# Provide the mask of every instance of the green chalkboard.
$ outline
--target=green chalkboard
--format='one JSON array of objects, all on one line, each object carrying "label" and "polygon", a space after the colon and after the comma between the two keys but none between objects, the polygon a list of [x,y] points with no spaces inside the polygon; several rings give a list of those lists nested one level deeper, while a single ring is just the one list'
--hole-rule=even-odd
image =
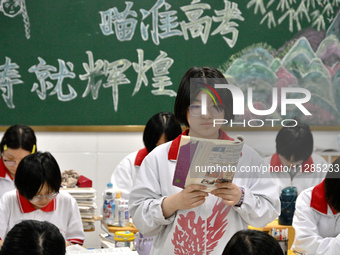
[{"label": "green chalkboard", "polygon": [[[329,1],[329,12],[325,11],[327,1],[236,1],[216,0],[212,1],[186,0],[118,1],[110,0],[0,0],[0,84],[2,97],[0,101],[0,126],[4,126],[19,123],[36,126],[144,125],[150,116],[160,111],[172,111],[179,82],[185,71],[192,66],[210,66],[227,69],[228,62],[232,61],[231,56],[235,56],[252,45],[262,45],[277,50],[290,40],[299,32],[311,27],[319,31],[326,31],[334,20],[338,1]],[[316,22],[316,17],[323,17],[323,22]],[[306,11],[296,12],[304,6]],[[306,3],[301,8],[301,2]],[[295,10],[295,15],[290,10]]]}]

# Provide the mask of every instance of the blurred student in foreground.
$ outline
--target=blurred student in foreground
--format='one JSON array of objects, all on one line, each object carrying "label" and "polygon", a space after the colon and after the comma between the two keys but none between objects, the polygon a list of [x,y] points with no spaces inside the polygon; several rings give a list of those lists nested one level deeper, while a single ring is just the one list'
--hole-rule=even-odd
[{"label": "blurred student in foreground", "polygon": [[54,225],[46,221],[28,220],[24,220],[13,227],[8,233],[2,247],[0,249],[0,255],[66,255],[66,247],[64,239],[58,228]]},{"label": "blurred student in foreground", "polygon": [[283,255],[283,251],[281,247],[276,239],[270,235],[264,232],[255,230],[251,230],[242,230],[235,233],[226,246],[222,254],[223,255]]}]

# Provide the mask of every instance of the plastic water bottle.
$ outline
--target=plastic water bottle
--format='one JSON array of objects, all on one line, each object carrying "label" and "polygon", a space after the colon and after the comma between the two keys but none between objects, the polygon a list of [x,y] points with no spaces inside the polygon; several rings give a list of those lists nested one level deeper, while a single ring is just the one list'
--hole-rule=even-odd
[{"label": "plastic water bottle", "polygon": [[129,225],[129,217],[128,204],[128,200],[124,199],[122,199],[120,203],[120,205],[118,205],[118,209],[119,225],[121,227],[128,227]]},{"label": "plastic water bottle", "polygon": [[119,212],[118,208],[121,203],[122,199],[121,196],[121,191],[119,190],[118,189],[115,197],[115,201],[114,199],[116,207],[115,210],[115,220],[113,225],[115,226],[119,226]]},{"label": "plastic water bottle", "polygon": [[114,225],[115,219],[115,212],[116,208],[115,201],[116,194],[114,188],[113,190],[113,185],[112,183],[108,183],[104,194],[103,214],[103,222],[106,224],[110,225]]}]

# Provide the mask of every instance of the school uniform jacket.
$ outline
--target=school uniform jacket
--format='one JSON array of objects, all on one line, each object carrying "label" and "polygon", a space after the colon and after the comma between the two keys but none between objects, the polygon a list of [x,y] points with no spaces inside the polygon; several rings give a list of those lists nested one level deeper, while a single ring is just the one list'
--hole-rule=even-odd
[{"label": "school uniform jacket", "polygon": [[141,149],[141,150],[131,153],[128,155],[118,164],[111,177],[111,182],[113,185],[113,187],[121,191],[122,193],[122,198],[128,199],[133,185],[133,181],[138,171],[143,160],[146,156],[148,152],[146,148]]},{"label": "school uniform jacket", "polygon": [[3,162],[2,156],[0,159],[0,199],[7,191],[14,190],[15,188],[14,179],[11,177],[8,171]]},{"label": "school uniform jacket", "polygon": [[[286,187],[291,186],[296,186],[299,195],[306,188],[313,187],[318,184],[324,179],[329,167],[329,165],[324,158],[317,154],[313,153],[307,161],[304,161],[301,168],[297,168],[297,173],[292,180],[289,172],[281,171],[271,171],[271,174],[274,180],[279,187],[280,191]],[[271,156],[264,158],[265,164],[272,167],[267,169],[272,169],[276,167],[276,169],[281,169],[282,164],[279,158],[277,152]],[[315,170],[313,173],[313,167]]]},{"label": "school uniform jacket", "polygon": [[20,195],[17,190],[13,190],[6,193],[0,200],[0,239],[4,240],[7,234],[14,225],[24,220],[32,220],[47,221],[57,226],[66,240],[74,244],[82,245],[84,240],[84,233],[80,213],[75,199],[71,195],[64,191],[62,191],[45,207],[41,209],[35,209],[31,203],[27,199]]},{"label": "school uniform jacket", "polygon": [[[247,175],[236,173],[233,182],[245,189],[244,201],[241,207],[229,206],[224,205],[221,199],[209,194],[204,205],[188,210],[178,210],[170,218],[164,218],[161,206],[164,198],[177,193],[183,189],[172,185],[180,137],[174,140],[158,146],[146,156],[138,172],[130,195],[129,210],[134,223],[140,232],[146,236],[155,236],[150,254],[208,254],[221,254],[232,235],[239,230],[248,228],[248,224],[258,227],[263,227],[279,215],[280,205],[278,190],[268,174],[255,174]],[[244,144],[238,167],[264,164],[262,158],[252,149]],[[221,131],[220,139],[230,139],[225,132]]]},{"label": "school uniform jacket", "polygon": [[307,255],[311,254],[320,255],[335,255],[340,254],[340,213],[336,213],[328,204],[325,197],[324,181],[314,187],[309,188],[303,191],[298,197],[296,203],[296,208],[293,220],[293,226],[295,230],[295,239],[292,248],[293,250]]}]

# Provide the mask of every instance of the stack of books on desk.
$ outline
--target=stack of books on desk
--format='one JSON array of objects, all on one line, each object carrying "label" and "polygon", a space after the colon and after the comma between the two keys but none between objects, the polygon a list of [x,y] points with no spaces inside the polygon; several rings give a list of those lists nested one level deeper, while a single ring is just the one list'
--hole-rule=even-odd
[{"label": "stack of books on desk", "polygon": [[66,191],[76,199],[80,212],[82,220],[84,231],[94,231],[95,229],[95,221],[96,215],[95,217],[96,201],[95,203],[96,195],[96,190],[92,188],[61,188],[61,190],[65,190]]}]

